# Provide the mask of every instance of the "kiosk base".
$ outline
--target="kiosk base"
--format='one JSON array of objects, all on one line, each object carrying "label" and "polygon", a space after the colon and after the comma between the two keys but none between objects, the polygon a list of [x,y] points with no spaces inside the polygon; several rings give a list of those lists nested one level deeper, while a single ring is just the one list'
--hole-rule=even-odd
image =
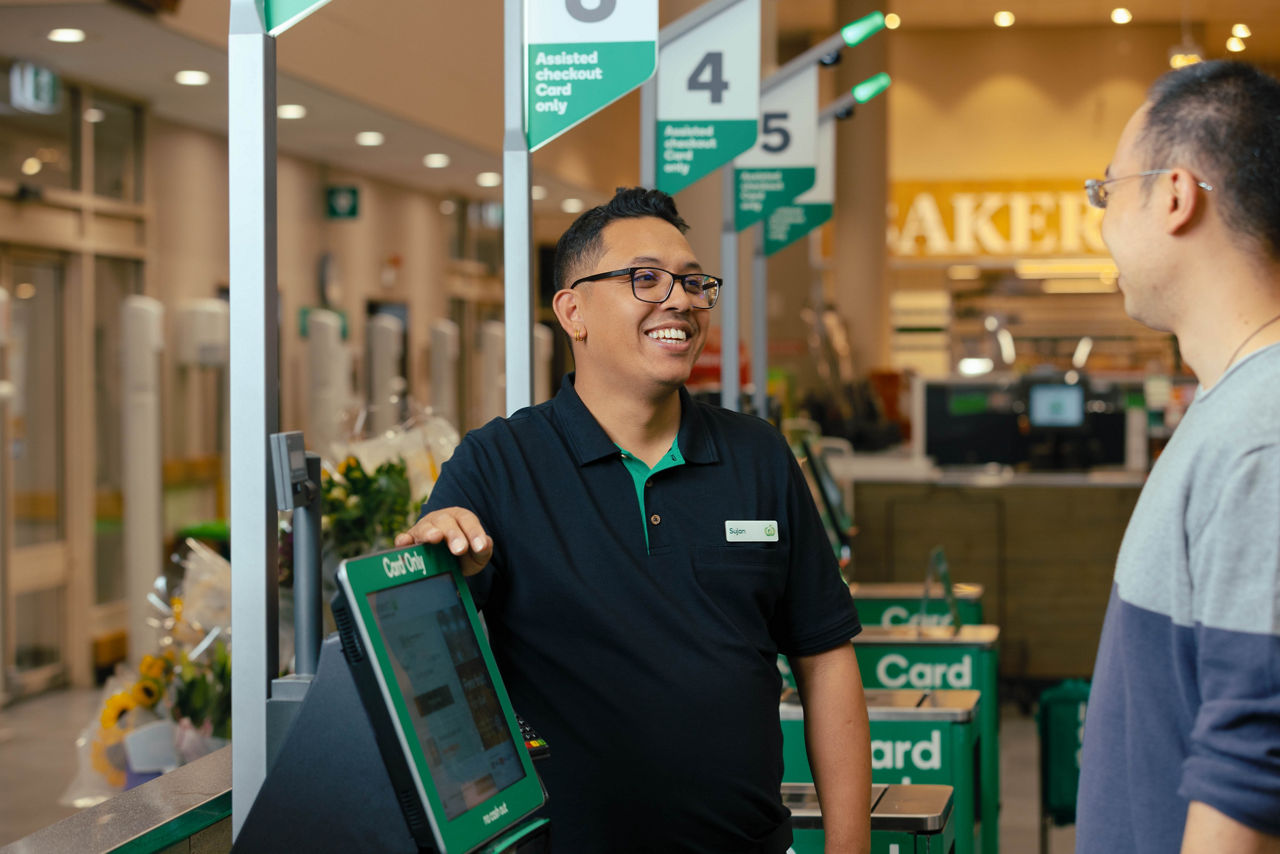
[{"label": "kiosk base", "polygon": [[[408,829],[336,633],[324,641],[316,673],[301,707],[232,848],[234,854],[277,854],[282,851],[345,854],[355,851],[377,851],[389,854],[418,854],[432,849],[419,849]],[[550,849],[550,825],[544,821],[531,830],[528,822],[511,830],[506,839],[491,843],[485,850],[521,854],[544,854]]]}]

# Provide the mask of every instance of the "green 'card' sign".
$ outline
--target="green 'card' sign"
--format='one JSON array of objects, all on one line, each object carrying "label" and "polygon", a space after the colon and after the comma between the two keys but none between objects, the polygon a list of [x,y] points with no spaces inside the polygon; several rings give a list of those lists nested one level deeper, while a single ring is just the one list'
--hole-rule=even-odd
[{"label": "green 'card' sign", "polygon": [[752,147],[756,140],[759,113],[760,39],[760,0],[742,0],[661,46],[657,82],[657,121],[655,130],[656,188],[673,194],[701,179]]},{"label": "green 'card' sign", "polygon": [[658,0],[525,0],[526,42],[526,131],[530,152],[537,149],[646,81],[653,73],[657,64]]}]

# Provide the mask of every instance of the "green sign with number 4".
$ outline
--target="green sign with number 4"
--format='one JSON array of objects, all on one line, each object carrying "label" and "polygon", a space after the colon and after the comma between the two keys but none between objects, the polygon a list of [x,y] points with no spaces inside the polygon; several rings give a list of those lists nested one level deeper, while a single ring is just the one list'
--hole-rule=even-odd
[{"label": "green sign with number 4", "polygon": [[675,193],[692,184],[749,150],[756,142],[759,110],[760,40],[760,0],[741,0],[661,45],[659,58],[654,183],[663,192]]}]

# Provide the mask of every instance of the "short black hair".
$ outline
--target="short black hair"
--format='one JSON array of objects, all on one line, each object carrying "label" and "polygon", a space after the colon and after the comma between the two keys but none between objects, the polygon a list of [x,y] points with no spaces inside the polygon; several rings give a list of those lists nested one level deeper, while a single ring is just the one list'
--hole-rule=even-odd
[{"label": "short black hair", "polygon": [[666,221],[683,233],[690,227],[679,215],[672,197],[657,189],[635,188],[617,188],[613,198],[605,204],[590,209],[581,214],[563,234],[557,244],[554,265],[554,277],[558,289],[568,287],[570,274],[591,256],[598,255],[601,250],[600,234],[606,226],[619,219],[653,217]]},{"label": "short black hair", "polygon": [[1162,75],[1148,91],[1149,110],[1139,141],[1146,154],[1146,169],[1160,169],[1183,165],[1201,172],[1196,177],[1213,186],[1225,224],[1235,233],[1251,240],[1272,260],[1280,260],[1280,81],[1247,63],[1219,60],[1194,64]]}]

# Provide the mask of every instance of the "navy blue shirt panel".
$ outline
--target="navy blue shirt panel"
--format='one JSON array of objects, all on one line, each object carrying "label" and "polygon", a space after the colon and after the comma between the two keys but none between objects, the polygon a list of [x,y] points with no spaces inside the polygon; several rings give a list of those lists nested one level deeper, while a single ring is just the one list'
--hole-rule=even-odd
[{"label": "navy blue shirt panel", "polygon": [[[686,463],[654,474],[645,490],[648,553],[634,484],[617,447],[578,398],[569,376],[554,400],[494,421],[468,434],[443,470],[426,509],[458,505],[473,510],[496,542],[492,564],[471,582],[484,613],[494,652],[516,709],[551,743],[551,757],[537,766],[548,788],[556,851],[785,851],[790,839],[787,811],[780,804],[781,742],[777,705],[781,687],[776,654],[812,655],[846,642],[861,629],[803,477],[783,438],[765,421],[693,402],[683,390],[679,445]],[[780,531],[777,543],[726,542],[725,520],[775,520]]]}]

